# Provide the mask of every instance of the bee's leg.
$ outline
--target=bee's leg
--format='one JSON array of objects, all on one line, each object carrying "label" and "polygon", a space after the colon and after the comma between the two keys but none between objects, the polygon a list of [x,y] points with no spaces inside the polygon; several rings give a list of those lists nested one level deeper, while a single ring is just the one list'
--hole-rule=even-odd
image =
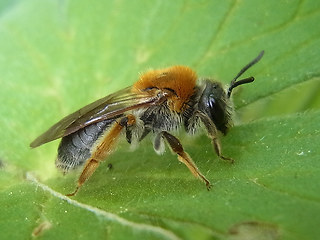
[{"label": "bee's leg", "polygon": [[92,151],[92,155],[87,161],[80,176],[78,180],[77,186],[74,192],[66,195],[69,196],[74,196],[87,179],[89,179],[98,167],[101,161],[105,160],[113,151],[115,147],[117,141],[123,128],[127,126],[133,125],[135,122],[135,118],[132,114],[122,118],[118,121],[116,121],[107,133],[103,136],[99,142]]},{"label": "bee's leg", "polygon": [[228,161],[232,163],[234,163],[234,161],[232,158],[226,157],[222,155],[221,146],[220,142],[218,138],[218,131],[215,125],[209,117],[208,117],[204,114],[200,112],[197,115],[199,116],[202,122],[205,126],[207,130],[209,137],[211,138],[214,149],[219,158]]},{"label": "bee's leg", "polygon": [[[162,136],[162,138],[163,136],[170,146],[173,152],[175,152],[178,156],[178,160],[185,164],[189,169],[194,176],[204,181],[208,190],[210,189],[211,185],[209,181],[200,171],[195,164],[191,158],[184,150],[181,143],[180,142],[176,137],[165,131],[164,131],[160,133],[158,133]],[[159,137],[158,135],[157,138]]]}]

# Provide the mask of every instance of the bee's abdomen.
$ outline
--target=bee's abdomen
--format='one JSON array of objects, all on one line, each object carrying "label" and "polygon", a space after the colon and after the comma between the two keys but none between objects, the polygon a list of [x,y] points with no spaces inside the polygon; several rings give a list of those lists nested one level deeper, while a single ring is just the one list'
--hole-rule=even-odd
[{"label": "bee's abdomen", "polygon": [[92,147],[97,140],[103,133],[114,121],[114,118],[109,120],[105,120],[85,127],[76,132],[62,138],[58,150],[58,155],[56,161],[56,166],[61,169],[65,172],[67,172],[71,169],[77,168],[85,163],[87,159],[91,157],[91,151]]}]

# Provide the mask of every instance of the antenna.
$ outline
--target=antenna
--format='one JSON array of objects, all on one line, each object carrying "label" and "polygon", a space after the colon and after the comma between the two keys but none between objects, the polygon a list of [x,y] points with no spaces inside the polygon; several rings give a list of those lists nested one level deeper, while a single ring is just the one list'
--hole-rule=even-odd
[{"label": "antenna", "polygon": [[228,98],[230,98],[232,90],[236,87],[243,84],[250,83],[254,81],[254,77],[251,77],[247,78],[237,81],[238,78],[251,67],[259,61],[261,61],[260,60],[264,54],[264,51],[261,51],[258,56],[249,63],[244,67],[243,67],[233,80],[231,81],[230,86],[227,93]]}]

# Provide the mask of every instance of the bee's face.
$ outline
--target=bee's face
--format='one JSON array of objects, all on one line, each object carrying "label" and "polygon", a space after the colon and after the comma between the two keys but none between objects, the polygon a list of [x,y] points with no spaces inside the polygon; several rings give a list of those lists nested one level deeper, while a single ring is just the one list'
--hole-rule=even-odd
[{"label": "bee's face", "polygon": [[222,86],[219,82],[215,82],[208,80],[204,80],[204,89],[198,103],[199,110],[206,114],[214,123],[218,130],[225,134],[229,126],[229,122],[231,117],[230,115],[231,107],[231,103],[227,95]]}]

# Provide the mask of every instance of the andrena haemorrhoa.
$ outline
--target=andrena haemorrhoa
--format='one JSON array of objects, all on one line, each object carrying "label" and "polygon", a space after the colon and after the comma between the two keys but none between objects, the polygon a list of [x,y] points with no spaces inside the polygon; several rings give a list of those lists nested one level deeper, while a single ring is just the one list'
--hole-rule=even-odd
[{"label": "andrena haemorrhoa", "polygon": [[230,83],[226,90],[221,83],[208,78],[198,78],[197,74],[191,68],[184,66],[173,66],[168,68],[149,71],[141,75],[135,84],[96,101],[67,116],[47,130],[29,145],[33,148],[62,137],[58,150],[56,166],[66,172],[81,166],[83,169],[74,192],[68,195],[75,195],[84,182],[92,175],[99,165],[103,161],[116,149],[117,141],[123,134],[129,144],[140,142],[149,134],[154,135],[153,148],[158,153],[162,153],[164,149],[164,142],[166,142],[173,152],[177,154],[179,160],[186,165],[194,176],[204,181],[208,190],[211,186],[209,181],[200,171],[189,155],[185,151],[180,141],[171,132],[184,128],[186,132],[193,133],[202,123],[212,141],[213,147],[219,158],[232,162],[232,159],[223,155],[218,137],[218,132],[225,134],[232,125],[232,117],[233,107],[230,97],[233,89],[240,85],[253,82],[253,77],[237,80],[245,71],[260,60],[264,54],[263,50],[259,55],[243,68]]}]

